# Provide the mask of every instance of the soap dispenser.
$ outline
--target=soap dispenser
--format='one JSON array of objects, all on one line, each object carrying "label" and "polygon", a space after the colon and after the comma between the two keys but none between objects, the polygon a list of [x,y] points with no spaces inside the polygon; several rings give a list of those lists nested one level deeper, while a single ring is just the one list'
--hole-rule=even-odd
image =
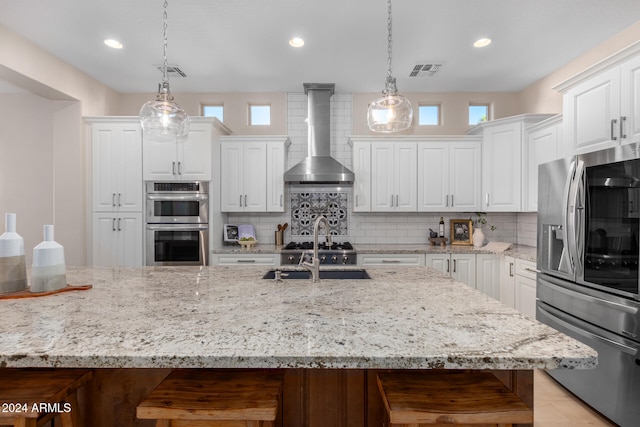
[{"label": "soap dispenser", "polygon": [[0,294],[5,293],[18,292],[26,289],[27,285],[27,278],[25,258],[24,243],[23,239],[16,231],[16,213],[5,213],[5,233],[0,236]]},{"label": "soap dispenser", "polygon": [[66,287],[66,271],[63,246],[54,241],[54,225],[44,225],[44,241],[35,247],[33,251],[33,262],[32,266],[30,291],[35,293],[40,292],[54,291]]}]

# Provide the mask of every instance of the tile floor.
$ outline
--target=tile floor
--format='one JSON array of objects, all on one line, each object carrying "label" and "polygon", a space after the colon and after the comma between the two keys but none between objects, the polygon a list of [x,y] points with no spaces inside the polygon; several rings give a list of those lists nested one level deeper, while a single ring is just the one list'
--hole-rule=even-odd
[{"label": "tile floor", "polygon": [[543,371],[536,370],[534,373],[534,427],[565,427],[588,426],[598,426],[602,427],[617,426],[593,410],[565,389]]}]

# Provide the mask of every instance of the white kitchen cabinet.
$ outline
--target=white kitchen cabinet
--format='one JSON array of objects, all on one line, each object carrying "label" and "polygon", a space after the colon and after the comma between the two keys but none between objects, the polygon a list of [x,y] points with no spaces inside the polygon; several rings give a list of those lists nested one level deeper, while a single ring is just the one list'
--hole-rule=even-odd
[{"label": "white kitchen cabinet", "polygon": [[394,141],[374,143],[371,147],[371,210],[378,212],[404,212],[417,210],[417,148],[415,142],[404,142],[398,140]]},{"label": "white kitchen cabinet", "polygon": [[143,243],[144,242],[142,213],[118,212],[120,213],[96,212],[93,216],[93,233],[92,248],[93,266],[143,266]]},{"label": "white kitchen cabinet", "polygon": [[481,147],[480,138],[476,141],[466,141],[458,138],[452,139],[450,138],[442,141],[429,141],[419,142],[417,146],[418,154],[418,211],[433,211],[437,212],[448,211],[476,211],[481,209]]},{"label": "white kitchen cabinet", "polygon": [[118,211],[141,212],[143,208],[142,154],[141,128],[138,118],[134,119],[98,119],[85,121],[91,128],[92,175],[92,211]]},{"label": "white kitchen cabinet", "polygon": [[143,172],[144,180],[158,181],[167,180],[182,180],[207,181],[211,180],[211,157],[213,118],[190,118],[190,131],[187,136],[176,140],[157,139],[143,135]]},{"label": "white kitchen cabinet", "polygon": [[552,115],[536,114],[525,114],[482,123],[469,130],[471,134],[482,134],[482,201],[482,211],[493,212],[503,211],[512,212],[522,211],[523,175],[526,171],[524,165],[523,148],[525,137],[525,127],[529,125],[549,118]]},{"label": "white kitchen cabinet", "polygon": [[285,196],[284,173],[286,169],[286,147],[284,143],[280,142],[267,142],[267,166],[266,170],[267,192],[267,203],[266,210],[269,212],[285,212]]},{"label": "white kitchen cabinet", "polygon": [[524,188],[524,211],[536,212],[538,208],[537,202],[538,194],[538,165],[545,163],[564,157],[562,150],[562,116],[558,115],[530,126],[526,130],[527,135],[526,146],[526,168]]},{"label": "white kitchen cabinet", "polygon": [[352,145],[353,171],[355,178],[353,185],[353,195],[354,193],[353,208],[353,212],[371,212],[371,142],[351,141]]},{"label": "white kitchen cabinet", "polygon": [[501,256],[500,277],[500,301],[505,304],[514,308],[526,315],[530,317],[535,318],[537,296],[536,293],[536,268],[535,263],[509,256]]},{"label": "white kitchen cabinet", "polygon": [[640,47],[636,44],[613,55],[554,87],[563,93],[564,133],[565,143],[573,153],[585,153],[629,143],[640,142],[640,112],[638,107],[640,99]]},{"label": "white kitchen cabinet", "polygon": [[535,318],[537,297],[536,292],[537,288],[536,283],[536,267],[534,263],[516,258],[515,261],[515,308],[524,314],[532,318]]},{"label": "white kitchen cabinet", "polygon": [[286,164],[286,147],[290,141],[285,137],[229,137],[220,137],[221,161],[220,177],[221,193],[221,211],[226,212],[284,212],[284,185],[283,176]]},{"label": "white kitchen cabinet", "polygon": [[358,265],[365,266],[425,266],[425,254],[395,254],[391,253],[377,254],[364,254],[358,253]]},{"label": "white kitchen cabinet", "polygon": [[210,257],[210,264],[217,266],[253,266],[257,265],[262,266],[280,266],[279,254],[239,254],[212,254]]},{"label": "white kitchen cabinet", "polygon": [[476,289],[497,300],[500,300],[500,272],[499,263],[495,254],[476,254]]},{"label": "white kitchen cabinet", "polygon": [[451,277],[474,288],[476,287],[476,254],[451,254],[443,253],[441,254],[426,254],[425,261],[426,261],[426,265],[447,274]]},{"label": "white kitchen cabinet", "polygon": [[500,260],[500,301],[504,304],[509,306],[515,309],[515,260],[512,256],[501,255]]}]

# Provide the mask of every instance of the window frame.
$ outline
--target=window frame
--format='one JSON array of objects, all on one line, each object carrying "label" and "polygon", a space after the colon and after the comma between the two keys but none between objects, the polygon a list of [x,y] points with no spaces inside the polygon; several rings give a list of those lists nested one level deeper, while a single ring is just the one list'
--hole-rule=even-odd
[{"label": "window frame", "polygon": [[[224,112],[225,108],[224,107],[224,103],[205,103],[201,104],[201,113],[203,117],[214,117],[218,119],[219,121],[224,123]],[[211,107],[215,108],[216,107],[220,107],[222,110],[222,119],[218,118],[217,115],[207,115],[205,114],[205,110],[207,107]]]},{"label": "window frame", "polygon": [[[263,103],[249,103],[248,106],[248,125],[251,126],[271,126],[271,115],[272,111],[271,108],[271,104]],[[252,122],[253,118],[253,108],[255,107],[267,107],[268,109],[268,123],[254,123]]]},{"label": "window frame", "polygon": [[[441,126],[442,124],[442,104],[433,102],[431,103],[419,103],[418,108],[418,126],[430,127]],[[437,123],[426,123],[424,124],[420,123],[421,117],[421,109],[424,107],[435,107],[437,112]]]},{"label": "window frame", "polygon": [[[475,126],[481,123],[492,120],[491,119],[492,114],[491,112],[492,108],[491,107],[491,103],[477,102],[471,102],[468,106],[467,113],[468,111],[468,125],[471,126]],[[480,120],[479,121],[475,123],[471,123],[471,108],[473,108],[474,107],[485,107],[486,109],[486,113],[485,117],[486,119],[484,121]]]}]

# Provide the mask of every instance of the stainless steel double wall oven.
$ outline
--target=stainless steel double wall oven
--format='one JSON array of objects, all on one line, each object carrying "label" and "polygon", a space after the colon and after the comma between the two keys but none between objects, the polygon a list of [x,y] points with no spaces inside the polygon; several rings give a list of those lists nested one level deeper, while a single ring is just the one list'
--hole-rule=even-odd
[{"label": "stainless steel double wall oven", "polygon": [[537,319],[585,343],[598,351],[599,363],[595,370],[552,370],[550,374],[582,399],[616,423],[625,426],[636,426],[640,417],[640,284],[638,267],[640,240],[640,144],[632,144],[547,163],[539,167],[538,256]]},{"label": "stainless steel double wall oven", "polygon": [[209,193],[208,182],[193,181],[189,182],[146,182],[146,265],[208,265],[209,232],[208,227]]}]

